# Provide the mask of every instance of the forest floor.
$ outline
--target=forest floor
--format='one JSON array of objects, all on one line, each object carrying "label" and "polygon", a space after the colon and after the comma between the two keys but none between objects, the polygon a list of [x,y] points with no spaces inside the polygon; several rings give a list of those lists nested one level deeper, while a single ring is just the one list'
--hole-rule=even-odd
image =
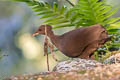
[{"label": "forest floor", "polygon": [[117,63],[115,64],[99,66],[93,69],[89,70],[88,70],[72,71],[64,73],[52,72],[48,72],[36,74],[32,74],[22,75],[11,77],[8,79],[4,79],[7,80],[120,80],[120,63]]},{"label": "forest floor", "polygon": [[89,70],[76,70],[62,73],[58,72],[41,72],[37,74],[26,74],[22,75],[12,76],[9,78],[3,80],[120,80],[120,63],[116,63],[114,64],[105,64],[101,65]]}]

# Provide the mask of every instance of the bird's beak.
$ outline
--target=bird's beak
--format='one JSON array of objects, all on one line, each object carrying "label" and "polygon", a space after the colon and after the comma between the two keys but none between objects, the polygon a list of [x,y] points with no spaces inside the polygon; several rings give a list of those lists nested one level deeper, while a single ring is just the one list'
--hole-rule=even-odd
[{"label": "bird's beak", "polygon": [[39,35],[39,32],[36,32],[32,34],[33,37]]}]

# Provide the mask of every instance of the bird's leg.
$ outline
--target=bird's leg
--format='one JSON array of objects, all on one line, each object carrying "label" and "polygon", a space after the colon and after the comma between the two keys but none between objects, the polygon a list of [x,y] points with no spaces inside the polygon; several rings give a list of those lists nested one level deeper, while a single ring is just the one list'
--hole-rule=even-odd
[{"label": "bird's leg", "polygon": [[84,51],[83,50],[82,55],[78,56],[81,58],[86,59],[90,59],[89,56],[89,55],[95,51],[98,47],[98,42],[96,41],[88,45]]},{"label": "bird's leg", "polygon": [[95,58],[94,53],[91,53],[89,56],[90,59],[94,60]]}]

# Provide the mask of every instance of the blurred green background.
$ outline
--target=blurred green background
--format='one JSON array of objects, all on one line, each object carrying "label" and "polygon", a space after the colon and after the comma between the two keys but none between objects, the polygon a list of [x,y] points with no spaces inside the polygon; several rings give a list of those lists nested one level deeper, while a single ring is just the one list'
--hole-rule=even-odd
[{"label": "blurred green background", "polygon": [[[46,57],[43,56],[43,48],[44,36],[42,36],[32,37],[31,34],[35,32],[38,27],[42,24],[43,20],[40,20],[40,17],[35,15],[35,13],[33,13],[31,7],[28,6],[24,3],[13,2],[12,0],[0,0],[0,50],[1,48],[0,56],[0,80],[1,80],[6,77],[13,75],[31,73],[36,73],[40,72],[47,71],[46,61]],[[61,61],[68,59],[69,58],[65,56],[58,51],[55,54],[58,60]],[[63,33],[71,30],[73,28],[64,28],[62,29],[58,29],[54,30],[55,32],[55,34],[63,34]],[[53,1],[57,1],[60,5],[63,4],[70,6],[65,0],[45,0],[52,4]],[[50,68],[52,71],[53,67],[58,63],[52,59],[51,55],[49,55],[50,63]],[[119,6],[120,2],[120,0],[108,0],[108,3],[113,4],[111,5]],[[120,16],[120,12],[118,10],[118,13],[113,17],[117,17]],[[75,3],[77,1],[75,0],[70,0]],[[4,57],[1,58],[1,55],[2,56]]]}]

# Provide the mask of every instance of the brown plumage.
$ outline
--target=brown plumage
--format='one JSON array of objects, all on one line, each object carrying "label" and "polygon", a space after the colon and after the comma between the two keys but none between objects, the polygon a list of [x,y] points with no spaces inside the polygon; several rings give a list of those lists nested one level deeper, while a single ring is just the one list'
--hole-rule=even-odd
[{"label": "brown plumage", "polygon": [[[101,25],[97,24],[98,25],[94,25],[92,26],[79,28],[68,32],[62,35],[55,35],[52,30],[52,27],[50,25],[46,25],[47,33],[49,35],[47,35],[50,39],[51,41],[56,47],[57,48],[64,54],[69,57],[75,58],[76,57],[84,58],[88,58],[88,56],[92,53],[98,48],[99,48],[107,41],[108,41],[109,38],[106,30]],[[40,34],[46,35],[45,34],[45,25],[41,25],[37,31],[37,32],[34,33],[33,36]]]}]

